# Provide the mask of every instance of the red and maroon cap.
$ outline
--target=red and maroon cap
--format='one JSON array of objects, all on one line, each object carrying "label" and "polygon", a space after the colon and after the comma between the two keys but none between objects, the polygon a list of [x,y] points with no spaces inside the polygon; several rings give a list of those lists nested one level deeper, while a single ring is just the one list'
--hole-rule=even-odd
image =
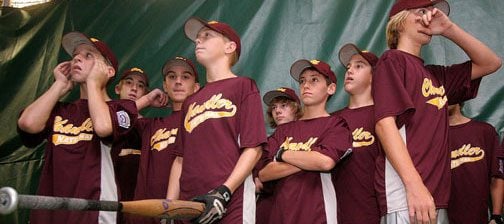
[{"label": "red and maroon cap", "polygon": [[204,27],[206,27],[219,33],[220,33],[231,40],[237,44],[236,50],[238,58],[239,58],[241,51],[241,41],[239,36],[233,28],[227,24],[216,21],[207,21],[202,19],[198,17],[191,17],[185,22],[184,29],[186,36],[195,43],[197,36],[198,32]]},{"label": "red and maroon cap", "polygon": [[149,86],[149,82],[147,74],[140,68],[136,67],[132,67],[132,68],[125,70],[122,74],[120,78],[121,81],[130,75],[138,75],[142,78],[144,82],[147,87]]},{"label": "red and maroon cap", "polygon": [[266,105],[271,106],[273,99],[277,98],[282,96],[287,98],[291,100],[296,102],[296,103],[300,104],[300,102],[299,98],[293,89],[285,87],[282,87],[275,90],[272,90],[266,93],[263,97],[263,101]]},{"label": "red and maroon cap", "polygon": [[106,60],[108,60],[117,73],[118,69],[118,62],[116,57],[113,52],[104,42],[99,40],[95,38],[89,37],[82,33],[74,31],[75,32],[70,32],[64,35],[62,41],[62,45],[65,50],[69,55],[73,56],[74,51],[77,46],[83,44],[87,44],[95,47],[102,55]]},{"label": "red and maroon cap", "polygon": [[342,65],[346,68],[352,57],[353,56],[357,54],[361,55],[371,66],[371,67],[375,67],[375,66],[378,61],[378,57],[373,53],[369,51],[361,50],[355,45],[351,43],[348,43],[341,47],[339,51],[339,59]]},{"label": "red and maroon cap", "polygon": [[329,78],[332,82],[336,84],[337,81],[335,73],[332,71],[330,66],[326,62],[314,59],[312,60],[301,59],[293,63],[291,67],[290,72],[291,76],[297,81],[299,81],[299,78],[303,71],[307,68],[313,68],[319,72],[323,75]]},{"label": "red and maroon cap", "polygon": [[419,8],[432,6],[439,9],[440,10],[445,14],[448,16],[450,12],[450,7],[447,1],[443,0],[433,0],[435,1],[427,0],[397,0],[392,7],[390,12],[389,13],[389,19],[400,12],[404,10],[414,9]]},{"label": "red and maroon cap", "polygon": [[175,56],[177,57],[168,60],[164,65],[162,69],[162,74],[165,76],[168,72],[171,66],[182,66],[191,71],[192,71],[192,74],[195,78],[196,82],[199,82],[198,75],[197,71],[192,61],[191,60],[184,57],[179,56]]}]

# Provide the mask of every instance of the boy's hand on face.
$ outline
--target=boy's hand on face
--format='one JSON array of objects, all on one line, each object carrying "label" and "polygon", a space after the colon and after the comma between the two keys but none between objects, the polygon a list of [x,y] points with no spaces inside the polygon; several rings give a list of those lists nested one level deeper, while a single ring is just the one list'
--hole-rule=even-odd
[{"label": "boy's hand on face", "polygon": [[94,84],[101,88],[105,88],[109,78],[107,72],[108,74],[108,65],[106,65],[104,61],[99,59],[95,59],[94,62],[93,66],[88,76],[87,77],[86,82],[89,84]]},{"label": "boy's hand on face", "polygon": [[67,92],[71,90],[73,86],[73,82],[71,81],[71,77],[70,73],[71,69],[71,65],[70,61],[66,61],[57,65],[53,71],[55,80],[55,84],[60,85],[62,89],[62,95],[66,94]]},{"label": "boy's hand on face", "polygon": [[445,14],[440,10],[436,8],[432,9],[434,10],[427,10],[427,11],[422,17],[422,21],[425,26],[429,29],[430,33],[430,35],[444,35],[447,30],[452,27],[453,23],[446,14]]},{"label": "boy's hand on face", "polygon": [[149,106],[158,108],[166,106],[168,103],[169,99],[166,93],[159,89],[154,89],[146,95],[149,102]]}]

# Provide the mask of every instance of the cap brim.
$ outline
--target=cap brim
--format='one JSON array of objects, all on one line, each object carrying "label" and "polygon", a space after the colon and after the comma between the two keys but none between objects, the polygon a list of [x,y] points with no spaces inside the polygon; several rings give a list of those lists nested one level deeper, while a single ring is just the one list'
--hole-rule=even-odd
[{"label": "cap brim", "polygon": [[434,4],[434,7],[440,10],[445,14],[448,16],[449,16],[450,12],[450,7],[448,2],[443,0],[440,1]]},{"label": "cap brim", "polygon": [[353,56],[357,54],[361,54],[362,51],[355,45],[353,44],[346,44],[340,49],[339,54],[339,59],[341,64],[346,68],[352,57]]},{"label": "cap brim", "polygon": [[87,36],[82,33],[78,32],[72,32],[65,34],[62,39],[62,45],[65,50],[69,55],[73,55],[73,53],[76,47],[82,44],[87,44],[96,47],[90,40]]},{"label": "cap brim", "polygon": [[282,96],[290,99],[294,101],[296,100],[294,99],[292,99],[292,97],[286,93],[285,93],[278,91],[268,91],[263,97],[263,101],[266,105],[270,106],[274,98]]},{"label": "cap brim", "polygon": [[200,18],[196,17],[191,17],[185,22],[184,29],[185,34],[188,38],[194,42],[196,41],[197,35],[200,30],[204,27],[206,27],[206,21]]},{"label": "cap brim", "polygon": [[291,66],[290,73],[293,79],[294,79],[297,81],[299,81],[299,77],[301,74],[306,68],[313,67],[313,65],[307,60],[303,59],[297,61]]},{"label": "cap brim", "polygon": [[162,74],[165,76],[169,69],[170,68],[174,66],[180,66],[184,67],[190,71],[192,75],[195,75],[195,72],[193,68],[186,62],[182,60],[174,59],[172,59],[165,63],[164,67],[163,65]]}]

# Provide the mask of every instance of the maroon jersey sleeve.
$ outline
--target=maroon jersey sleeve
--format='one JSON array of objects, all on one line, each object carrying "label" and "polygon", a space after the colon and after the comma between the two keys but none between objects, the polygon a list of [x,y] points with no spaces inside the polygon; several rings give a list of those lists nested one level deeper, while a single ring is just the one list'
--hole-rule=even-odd
[{"label": "maroon jersey sleeve", "polygon": [[130,100],[115,100],[108,103],[112,124],[113,131],[112,136],[112,140],[120,139],[126,136],[133,128],[138,116],[138,111],[135,102]]},{"label": "maroon jersey sleeve", "polygon": [[400,126],[408,121],[411,116],[415,111],[413,102],[408,93],[405,87],[406,77],[406,72],[404,66],[404,62],[391,50],[385,53],[380,59],[375,69],[372,85],[372,89],[375,106],[375,122],[390,116],[397,116],[396,123]]},{"label": "maroon jersey sleeve", "polygon": [[[183,139],[185,139],[185,132],[181,130],[179,130],[177,133],[177,134],[174,145],[174,149],[170,151],[171,154],[175,156],[182,157],[184,156],[184,148],[182,143],[184,142]],[[186,112],[182,112],[182,115],[180,116],[179,125],[180,129],[182,129],[184,126],[184,119],[186,115]]]},{"label": "maroon jersey sleeve", "polygon": [[239,119],[240,147],[241,149],[246,148],[256,147],[266,143],[266,132],[264,124],[262,105],[260,95],[255,83],[252,79],[250,85],[250,92],[247,92],[248,94],[244,96],[241,104],[241,108],[239,108],[241,111]]},{"label": "maroon jersey sleeve", "polygon": [[347,149],[351,148],[352,139],[346,121],[336,115],[333,115],[331,121],[334,125],[330,128],[327,131],[316,146],[312,148],[312,150],[324,154],[332,159],[336,162],[338,162],[341,156],[345,153]]},{"label": "maroon jersey sleeve", "polygon": [[454,104],[458,103],[474,98],[477,94],[481,80],[481,78],[475,80],[471,80],[472,62],[468,61],[460,64],[455,64],[450,66],[428,65],[425,67],[434,75],[435,75],[445,88],[446,94],[448,98],[450,104]]}]

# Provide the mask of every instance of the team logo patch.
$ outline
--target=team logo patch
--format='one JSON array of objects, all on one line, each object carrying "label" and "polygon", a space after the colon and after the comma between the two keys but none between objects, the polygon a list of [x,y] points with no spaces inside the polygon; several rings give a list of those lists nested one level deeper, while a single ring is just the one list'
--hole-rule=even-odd
[{"label": "team logo patch", "polygon": [[484,158],[485,154],[485,151],[479,147],[474,147],[470,144],[464,144],[463,146],[456,150],[451,151],[451,169],[453,169],[465,163],[474,162],[478,161]]},{"label": "team logo patch", "polygon": [[130,127],[130,118],[128,114],[124,111],[121,110],[121,111],[116,112],[117,116],[117,118],[119,126],[126,129]]},{"label": "team logo patch", "polygon": [[448,100],[446,94],[445,96],[445,91],[444,86],[436,87],[430,79],[426,78],[425,77],[422,86],[422,94],[424,97],[435,96],[435,97],[430,99],[425,102],[428,104],[430,104],[437,107],[438,110],[442,109],[446,104]]},{"label": "team logo patch", "polygon": [[236,114],[237,108],[232,101],[222,97],[222,93],[214,95],[208,100],[201,105],[197,105],[196,102],[190,104],[189,108],[184,120],[184,127],[186,131],[190,133],[198,126],[202,123],[209,119],[215,119],[228,117],[232,117]]},{"label": "team logo patch", "polygon": [[69,123],[69,119],[64,119],[60,116],[56,116],[54,122],[53,129],[54,133],[52,136],[52,143],[55,145],[72,145],[77,143],[81,141],[90,141],[93,136],[93,127],[92,122],[90,118],[88,118],[79,126],[73,125],[75,124]]}]

